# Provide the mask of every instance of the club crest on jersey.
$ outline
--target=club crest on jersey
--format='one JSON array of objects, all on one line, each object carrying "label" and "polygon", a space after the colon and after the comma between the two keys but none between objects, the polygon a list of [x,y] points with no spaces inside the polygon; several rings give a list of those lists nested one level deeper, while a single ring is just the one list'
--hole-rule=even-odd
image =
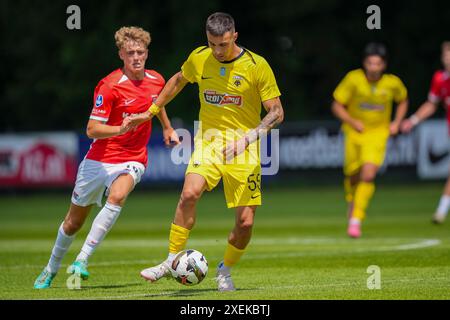
[{"label": "club crest on jersey", "polygon": [[212,90],[206,90],[204,91],[204,95],[205,101],[209,104],[210,104],[218,106],[233,105],[240,106],[242,105],[242,96],[235,95],[231,95],[224,93],[217,93],[216,91]]},{"label": "club crest on jersey", "polygon": [[225,76],[226,74],[226,68],[225,67],[221,67],[220,70],[220,74],[221,76]]},{"label": "club crest on jersey", "polygon": [[100,94],[99,94],[96,99],[95,104],[96,107],[100,107],[103,103],[103,96]]},{"label": "club crest on jersey", "polygon": [[234,80],[233,84],[237,87],[239,87],[242,83],[243,77],[239,76],[233,76],[233,80]]}]

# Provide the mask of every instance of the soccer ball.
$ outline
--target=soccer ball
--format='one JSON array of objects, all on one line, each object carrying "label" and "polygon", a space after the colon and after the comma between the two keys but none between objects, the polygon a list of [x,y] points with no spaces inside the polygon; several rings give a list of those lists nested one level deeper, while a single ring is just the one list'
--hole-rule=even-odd
[{"label": "soccer ball", "polygon": [[208,263],[204,255],[200,252],[192,249],[188,249],[178,253],[172,263],[171,268],[171,272],[173,277],[181,284],[189,286],[198,284],[206,277],[208,270]]}]

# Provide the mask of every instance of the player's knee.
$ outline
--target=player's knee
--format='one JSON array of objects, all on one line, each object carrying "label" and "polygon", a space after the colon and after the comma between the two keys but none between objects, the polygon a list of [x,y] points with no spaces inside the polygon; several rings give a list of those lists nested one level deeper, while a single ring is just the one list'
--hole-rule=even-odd
[{"label": "player's knee", "polygon": [[72,218],[69,217],[64,220],[63,227],[64,232],[69,236],[74,234],[79,230],[80,230],[83,224],[83,221]]},{"label": "player's knee", "polygon": [[361,180],[364,182],[369,182],[369,183],[374,181],[376,176],[376,171],[366,171],[368,172],[363,172],[361,176]]},{"label": "player's knee", "polygon": [[186,189],[182,192],[180,201],[182,206],[185,205],[195,204],[198,200],[200,197],[201,193],[191,189]]},{"label": "player's knee", "polygon": [[117,192],[111,192],[108,197],[108,200],[107,200],[110,204],[115,205],[122,206],[125,201],[127,195],[122,192],[121,192],[115,191]]},{"label": "player's knee", "polygon": [[246,233],[251,232],[253,225],[253,220],[251,219],[245,219],[238,221],[237,226],[240,231],[241,232]]}]

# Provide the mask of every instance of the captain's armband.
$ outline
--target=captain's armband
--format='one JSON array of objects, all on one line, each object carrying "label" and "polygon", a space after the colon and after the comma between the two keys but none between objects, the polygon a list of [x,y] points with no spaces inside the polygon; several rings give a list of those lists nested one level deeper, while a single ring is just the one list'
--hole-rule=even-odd
[{"label": "captain's armband", "polygon": [[160,111],[160,107],[158,106],[154,103],[152,103],[152,104],[148,110],[153,116],[156,116]]}]

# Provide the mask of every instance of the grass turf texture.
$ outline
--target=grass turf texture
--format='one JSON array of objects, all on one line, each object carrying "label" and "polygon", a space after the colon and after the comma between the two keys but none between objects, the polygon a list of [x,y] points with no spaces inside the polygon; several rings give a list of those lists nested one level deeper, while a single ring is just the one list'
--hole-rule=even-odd
[{"label": "grass turf texture", "polygon": [[[442,189],[442,183],[405,186],[378,186],[364,226],[362,239],[349,239],[346,234],[346,216],[342,190],[337,187],[267,189],[264,193],[263,207],[258,208],[252,242],[242,260],[233,271],[233,278],[238,291],[219,294],[214,280],[216,264],[222,259],[228,233],[234,224],[234,211],[226,209],[222,191],[218,190],[205,194],[198,205],[197,222],[187,246],[203,252],[209,263],[209,272],[205,280],[197,286],[185,287],[175,281],[163,279],[152,285],[139,276],[139,270],[160,262],[166,257],[168,232],[178,198],[178,192],[137,191],[131,195],[115,226],[90,260],[90,279],[81,283],[81,290],[69,290],[66,285],[67,276],[65,269],[77,255],[98,209],[94,208],[63,261],[63,265],[51,288],[46,290],[33,290],[33,282],[47,262],[60,224],[69,205],[70,194],[0,197],[1,210],[0,219],[0,299],[257,299],[450,299],[450,222],[440,226],[432,225],[430,221]],[[367,289],[367,268],[371,265],[378,265],[381,271],[381,290]]]}]

